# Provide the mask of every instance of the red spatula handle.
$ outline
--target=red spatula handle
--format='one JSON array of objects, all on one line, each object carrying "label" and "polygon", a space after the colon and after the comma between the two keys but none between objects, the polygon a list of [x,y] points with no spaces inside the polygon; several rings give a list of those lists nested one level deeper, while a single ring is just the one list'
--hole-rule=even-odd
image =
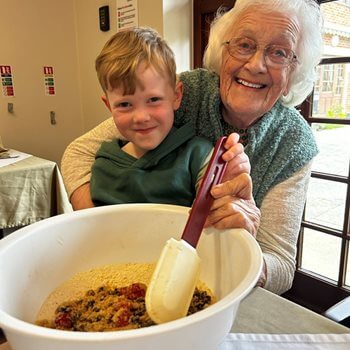
[{"label": "red spatula handle", "polygon": [[205,222],[210,210],[212,204],[214,200],[210,193],[212,186],[220,183],[226,168],[227,162],[222,160],[222,156],[225,151],[224,145],[227,138],[226,136],[220,138],[216,143],[215,147],[201,184],[198,193],[194,202],[184,230],[181,238],[187,242],[192,246],[196,248],[199,239]]}]

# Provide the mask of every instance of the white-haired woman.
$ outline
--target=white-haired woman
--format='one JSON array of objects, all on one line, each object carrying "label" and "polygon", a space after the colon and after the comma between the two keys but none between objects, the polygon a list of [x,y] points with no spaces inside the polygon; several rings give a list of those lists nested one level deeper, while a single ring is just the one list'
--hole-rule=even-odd
[{"label": "white-haired woman", "polygon": [[[310,128],[294,106],[300,104],[312,90],[315,77],[315,69],[321,58],[322,37],[321,32],[322,21],[319,7],[315,0],[237,0],[233,9],[217,17],[213,22],[204,59],[205,68],[181,73],[179,77],[184,87],[183,101],[175,116],[175,127],[192,121],[197,134],[206,137],[214,143],[220,136],[235,132],[239,134],[250,161],[254,201],[247,194],[247,176],[234,178],[215,188],[212,192],[216,199],[208,222],[219,228],[236,227],[246,227],[256,238],[262,248],[264,259],[264,268],[259,284],[276,293],[283,293],[291,287],[295,269],[296,245],[311,168],[311,161],[317,153],[317,147]],[[86,207],[91,204],[89,193],[90,168],[96,151],[102,141],[116,137],[117,131],[113,132],[113,120],[109,119],[75,141],[66,149],[62,162],[62,172],[74,208]],[[242,164],[244,154],[237,157],[237,164]]]}]

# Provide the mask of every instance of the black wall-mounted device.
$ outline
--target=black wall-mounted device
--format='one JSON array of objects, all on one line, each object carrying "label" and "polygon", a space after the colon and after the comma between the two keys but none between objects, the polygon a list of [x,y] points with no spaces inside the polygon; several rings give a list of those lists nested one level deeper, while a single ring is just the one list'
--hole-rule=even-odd
[{"label": "black wall-mounted device", "polygon": [[100,30],[103,31],[107,31],[110,29],[109,10],[109,6],[103,6],[99,8],[99,20]]}]

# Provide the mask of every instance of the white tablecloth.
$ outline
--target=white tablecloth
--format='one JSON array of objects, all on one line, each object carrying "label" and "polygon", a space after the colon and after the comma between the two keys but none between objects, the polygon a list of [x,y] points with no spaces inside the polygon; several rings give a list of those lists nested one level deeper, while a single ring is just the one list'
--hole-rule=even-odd
[{"label": "white tablecloth", "polygon": [[231,334],[226,337],[219,350],[297,350],[350,350],[350,334],[239,334]]},{"label": "white tablecloth", "polygon": [[[218,350],[297,350],[350,350],[350,334],[299,334],[293,335],[289,334],[285,335],[253,334],[242,334],[229,334],[225,339]],[[8,344],[9,343],[0,344],[0,350],[12,350]]]}]

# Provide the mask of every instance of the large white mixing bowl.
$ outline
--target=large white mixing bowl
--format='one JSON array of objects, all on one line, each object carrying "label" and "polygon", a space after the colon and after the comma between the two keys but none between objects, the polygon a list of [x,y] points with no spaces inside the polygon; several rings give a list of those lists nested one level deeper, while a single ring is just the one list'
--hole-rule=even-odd
[{"label": "large white mixing bowl", "polygon": [[141,329],[99,333],[74,332],[57,330],[40,327],[32,324],[42,303],[53,290],[76,273],[107,264],[133,262],[156,262],[166,240],[170,237],[180,238],[188,215],[188,208],[168,205],[146,204],[131,204],[100,207],[57,216],[31,225],[15,232],[0,241],[0,326],[4,332],[12,350],[131,350],[139,349],[146,350],[164,349],[169,350],[217,349],[220,343],[231,328],[240,302],[253,288],[260,274],[262,263],[261,251],[255,239],[247,232],[239,229],[220,231],[212,229],[204,230],[198,245],[198,251],[202,261],[200,278],[210,287],[218,299],[217,303],[202,311],[192,315],[172,322]]}]

